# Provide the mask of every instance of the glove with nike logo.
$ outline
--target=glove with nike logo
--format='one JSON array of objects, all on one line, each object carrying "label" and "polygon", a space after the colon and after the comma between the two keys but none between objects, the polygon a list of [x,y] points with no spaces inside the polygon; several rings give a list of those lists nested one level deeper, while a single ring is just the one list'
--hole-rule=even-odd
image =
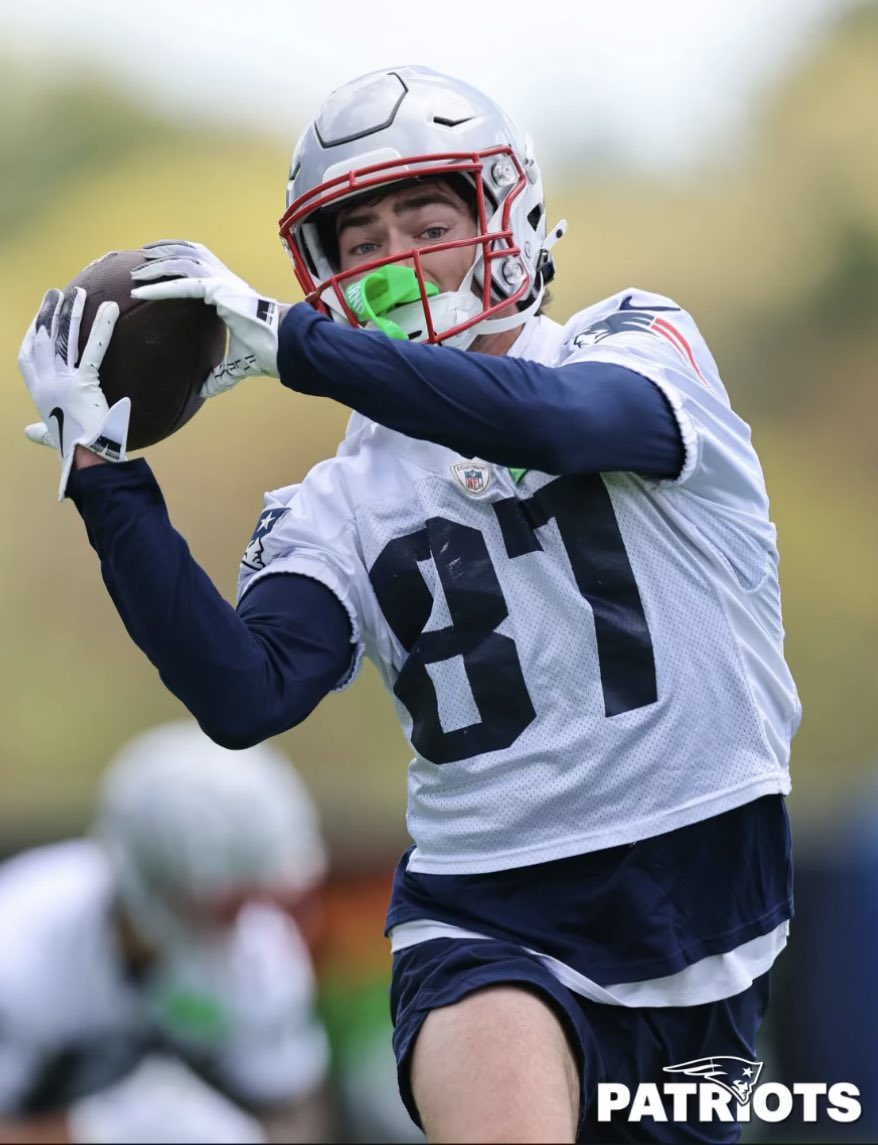
[{"label": "glove with nike logo", "polygon": [[89,336],[80,359],[78,351],[80,326],[87,293],[80,287],[65,297],[59,289],[49,290],[23,340],[18,357],[19,369],[43,421],[26,427],[25,434],[33,442],[57,448],[63,461],[58,500],[64,499],[76,445],[82,445],[109,461],[125,461],[131,402],[127,396],[109,407],[99,383],[99,371],[119,313],[116,302],[104,302],[98,307]]},{"label": "glove with nike logo", "polygon": [[[278,377],[277,357],[278,345],[279,307],[277,301],[263,297],[229,269],[204,245],[181,240],[162,240],[142,247],[148,262],[130,272],[135,285],[131,292],[133,297],[146,300],[199,299],[214,307],[231,334],[226,357],[211,371],[201,390],[201,397],[208,398],[230,389],[245,377],[260,375]],[[179,276],[163,282],[150,281],[167,276]]]}]

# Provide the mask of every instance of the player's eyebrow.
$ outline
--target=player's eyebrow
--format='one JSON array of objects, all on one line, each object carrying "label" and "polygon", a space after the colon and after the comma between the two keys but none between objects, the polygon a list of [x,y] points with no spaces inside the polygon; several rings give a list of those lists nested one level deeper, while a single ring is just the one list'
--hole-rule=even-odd
[{"label": "player's eyebrow", "polygon": [[[429,206],[435,205],[456,206],[454,200],[440,187],[426,189],[421,193],[399,200],[394,204],[393,211],[397,216]],[[350,214],[340,213],[337,229],[337,236],[347,229],[371,225],[377,218],[377,212],[373,209],[368,209],[358,211],[352,206]]]},{"label": "player's eyebrow", "polygon": [[424,207],[438,204],[443,205],[454,206],[455,204],[449,195],[445,193],[442,189],[437,187],[398,201],[394,206],[394,214],[399,215],[409,211],[420,209]]},{"label": "player's eyebrow", "polygon": [[367,226],[376,220],[378,214],[373,210],[359,213],[343,214],[340,215],[337,223],[336,233],[339,237],[345,229]]}]

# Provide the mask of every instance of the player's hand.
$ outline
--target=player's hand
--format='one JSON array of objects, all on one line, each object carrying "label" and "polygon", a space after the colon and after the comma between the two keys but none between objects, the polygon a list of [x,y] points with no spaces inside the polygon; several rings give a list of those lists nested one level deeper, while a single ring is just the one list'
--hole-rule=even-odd
[{"label": "player's hand", "polygon": [[[216,308],[218,314],[229,330],[230,338],[226,358],[211,371],[200,393],[206,398],[228,390],[245,377],[263,375],[277,377],[279,306],[275,300],[263,297],[229,269],[204,245],[181,240],[162,240],[142,247],[147,263],[131,271],[136,285],[131,296],[142,299],[200,299]],[[151,282],[166,276],[180,276],[168,282]]]},{"label": "player's hand", "polygon": [[79,1145],[128,1145],[132,1143],[149,1142],[158,1145],[174,1142],[189,1144],[211,1142],[233,1145],[262,1145],[266,1137],[256,1120],[200,1078],[178,1058],[155,1054],[149,1056],[118,1083],[75,1101],[67,1114],[71,1140]]},{"label": "player's hand", "polygon": [[59,289],[48,290],[22,342],[18,359],[19,368],[43,422],[27,426],[24,432],[31,441],[56,448],[63,459],[58,500],[64,497],[77,445],[82,445],[110,461],[125,461],[131,403],[127,396],[109,407],[99,384],[99,371],[120,310],[114,301],[99,305],[81,360],[78,353],[80,326],[87,293],[79,288],[65,297]]}]

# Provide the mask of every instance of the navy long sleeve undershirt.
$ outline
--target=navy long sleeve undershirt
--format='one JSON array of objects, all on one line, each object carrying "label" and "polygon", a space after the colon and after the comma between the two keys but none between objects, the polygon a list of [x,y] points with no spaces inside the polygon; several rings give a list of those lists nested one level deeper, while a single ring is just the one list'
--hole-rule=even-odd
[{"label": "navy long sleeve undershirt", "polygon": [[292,574],[265,577],[247,593],[237,611],[224,599],[192,556],[184,539],[171,525],[162,494],[145,460],[74,470],[67,488],[85,522],[90,543],[100,557],[103,580],[130,636],[156,667],[166,687],[184,703],[210,737],[229,748],[244,748],[297,725],[341,680],[352,663],[351,623],[343,606],[329,589],[310,578]]},{"label": "navy long sleeve undershirt", "polygon": [[556,475],[570,473],[624,471],[665,478],[679,474],[685,457],[679,429],[666,398],[652,382],[632,370],[601,362],[578,362],[561,368],[545,366],[529,360],[405,342],[339,325],[303,302],[290,308],[280,327],[278,363],[282,384],[296,391],[336,399],[374,421],[412,437],[434,441],[468,457],[478,457],[504,466],[529,468]]}]

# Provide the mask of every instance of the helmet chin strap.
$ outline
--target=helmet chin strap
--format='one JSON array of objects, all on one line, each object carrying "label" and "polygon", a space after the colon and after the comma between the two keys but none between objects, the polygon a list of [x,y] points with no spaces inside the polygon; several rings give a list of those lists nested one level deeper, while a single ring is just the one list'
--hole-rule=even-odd
[{"label": "helmet chin strap", "polygon": [[487,319],[472,328],[479,335],[486,334],[501,333],[522,325],[534,315],[542,303],[545,293],[545,287],[541,282],[537,295],[525,308],[502,318]]},{"label": "helmet chin strap", "polygon": [[[465,350],[477,337],[505,332],[523,325],[536,313],[542,303],[545,293],[545,286],[541,283],[536,296],[523,310],[515,310],[512,314],[499,318],[486,319],[450,338],[443,340],[443,344]],[[468,296],[476,301],[477,309],[480,309],[477,297],[470,291]],[[443,296],[439,295],[437,299],[431,301],[431,309],[434,302],[438,302]],[[457,296],[463,292],[459,291],[453,294]]]}]

